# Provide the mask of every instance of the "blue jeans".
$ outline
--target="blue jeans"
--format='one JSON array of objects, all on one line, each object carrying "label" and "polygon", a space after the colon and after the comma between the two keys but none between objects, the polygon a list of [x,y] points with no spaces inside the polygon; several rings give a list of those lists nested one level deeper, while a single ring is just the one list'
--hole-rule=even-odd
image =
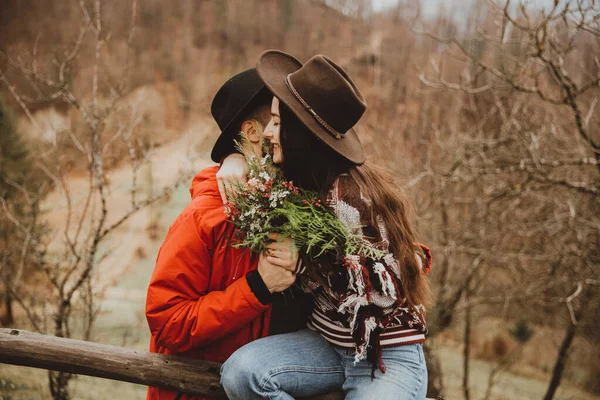
[{"label": "blue jeans", "polygon": [[237,350],[221,367],[221,382],[230,400],[272,399],[286,400],[330,392],[342,389],[345,394],[345,399],[410,400],[425,400],[427,386],[427,372],[421,343],[383,349],[383,359],[387,372],[375,371],[375,379],[371,378],[372,365],[365,359],[354,365],[354,350],[344,349],[330,345],[318,333],[305,329],[297,332],[263,338],[250,343]]}]

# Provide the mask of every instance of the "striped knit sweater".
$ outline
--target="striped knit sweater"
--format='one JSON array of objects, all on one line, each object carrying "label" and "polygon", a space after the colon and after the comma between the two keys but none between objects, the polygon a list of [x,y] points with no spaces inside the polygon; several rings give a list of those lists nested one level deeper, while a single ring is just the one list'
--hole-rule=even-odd
[{"label": "striped knit sweater", "polygon": [[[381,349],[408,344],[424,342],[427,331],[423,307],[407,307],[400,283],[401,275],[400,267],[390,251],[384,223],[379,217],[371,218],[373,211],[369,200],[363,197],[357,184],[349,175],[341,175],[334,184],[327,199],[327,204],[350,231],[361,234],[367,243],[382,251],[386,255],[381,259],[377,260],[348,255],[344,266],[328,264],[324,261],[317,264],[310,264],[306,261],[308,273],[301,275],[300,282],[304,290],[312,292],[314,299],[314,310],[309,320],[308,327],[320,333],[329,343],[343,348],[356,349],[355,362],[366,358],[383,371],[386,369],[381,360]],[[428,273],[431,262],[431,256],[427,247],[420,245],[425,256],[419,251],[415,252],[417,259]]]}]

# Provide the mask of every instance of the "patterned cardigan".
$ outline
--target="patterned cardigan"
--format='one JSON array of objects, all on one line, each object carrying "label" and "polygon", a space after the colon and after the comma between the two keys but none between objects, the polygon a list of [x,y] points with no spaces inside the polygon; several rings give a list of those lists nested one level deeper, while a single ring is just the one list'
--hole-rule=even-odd
[{"label": "patterned cardigan", "polygon": [[[373,364],[373,372],[378,367],[385,373],[385,367],[381,358],[382,348],[424,342],[427,331],[423,306],[408,307],[401,285],[401,269],[393,254],[389,252],[389,245],[385,224],[379,216],[372,217],[374,212],[370,200],[362,196],[358,184],[347,174],[338,177],[328,195],[327,205],[350,231],[362,235],[367,244],[381,250],[384,255],[381,259],[362,258],[355,255],[346,255],[345,266],[321,260],[317,263],[302,259],[307,268],[307,273],[300,275],[300,284],[303,289],[312,293],[314,298],[314,310],[307,327],[318,332],[330,343],[339,347],[355,349],[355,363],[365,358]],[[431,266],[431,254],[426,246],[416,245],[415,255],[427,274]]]}]

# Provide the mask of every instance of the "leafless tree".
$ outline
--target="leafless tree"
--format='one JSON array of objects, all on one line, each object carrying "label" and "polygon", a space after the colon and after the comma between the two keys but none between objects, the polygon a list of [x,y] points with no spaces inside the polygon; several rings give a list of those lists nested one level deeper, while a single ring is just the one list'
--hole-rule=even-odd
[{"label": "leafless tree", "polygon": [[[432,60],[432,72],[422,72],[419,77],[424,86],[438,92],[457,91],[459,123],[463,133],[452,132],[449,140],[439,142],[437,152],[445,155],[444,160],[427,164],[427,175],[443,201],[439,204],[442,214],[440,230],[442,255],[436,329],[444,329],[453,314],[476,305],[501,306],[505,313],[522,313],[526,308],[555,312],[562,310],[568,321],[565,337],[545,399],[551,399],[559,383],[578,320],[574,305],[580,296],[597,296],[599,227],[600,159],[598,124],[594,111],[600,96],[600,66],[595,52],[578,59],[573,55],[595,46],[600,20],[600,4],[594,1],[554,2],[551,8],[533,12],[523,2],[517,7],[518,17],[509,1],[500,4],[488,0],[488,17],[471,32],[443,36],[413,24],[413,32],[432,39],[442,46],[443,56]],[[448,280],[449,265],[475,259],[478,255],[487,255],[478,270],[485,268],[485,278],[479,281],[477,293],[464,298],[469,281],[474,269],[467,269],[453,282]],[[468,216],[476,214],[478,200],[486,205],[485,219],[479,222]],[[485,236],[473,242],[474,233],[487,228]],[[459,68],[458,76],[446,67],[449,63]],[[546,322],[560,327],[560,320]],[[465,380],[465,398],[469,397]]]},{"label": "leafless tree", "polygon": [[[7,70],[0,72],[0,81],[4,83],[29,120],[32,126],[39,129],[39,124],[29,107],[40,102],[58,102],[68,105],[84,123],[81,132],[68,131],[56,133],[39,159],[38,166],[51,181],[58,200],[65,204],[64,223],[60,230],[51,232],[54,240],[41,257],[43,272],[52,291],[50,299],[53,314],[50,332],[59,337],[79,337],[89,340],[99,307],[95,304],[94,275],[95,268],[109,252],[101,246],[111,234],[135,213],[169,194],[184,177],[160,191],[141,196],[137,177],[141,167],[151,159],[152,147],[140,145],[133,133],[140,120],[137,115],[119,103],[130,90],[128,83],[133,64],[128,50],[124,57],[120,76],[114,80],[114,71],[108,71],[107,59],[110,54],[109,43],[112,34],[104,25],[102,0],[80,1],[81,23],[79,33],[69,48],[65,49],[62,59],[53,58],[51,66],[41,66],[37,39],[27,62],[27,56],[0,53],[0,57],[7,63]],[[130,197],[129,207],[115,215],[111,207],[111,171],[107,169],[106,162],[117,142],[126,147],[131,168]],[[29,299],[19,279],[22,274],[16,274],[10,286],[12,295],[21,305],[34,329],[41,332],[46,331],[43,315],[46,310]],[[77,149],[84,166],[87,183],[73,188],[69,176],[69,161],[64,152],[64,142]],[[76,63],[84,51],[90,52],[91,77],[90,90],[75,90],[72,80]],[[49,372],[50,391],[54,399],[69,400],[68,386],[71,374]],[[137,14],[137,0],[131,0],[130,28],[125,42],[130,50],[134,36]],[[11,82],[8,71],[26,80],[30,88],[21,88]],[[14,218],[14,224],[27,233],[29,228]],[[73,328],[75,318],[81,321],[81,330]],[[25,242],[23,252],[28,248]],[[26,95],[32,91],[34,96]]]}]

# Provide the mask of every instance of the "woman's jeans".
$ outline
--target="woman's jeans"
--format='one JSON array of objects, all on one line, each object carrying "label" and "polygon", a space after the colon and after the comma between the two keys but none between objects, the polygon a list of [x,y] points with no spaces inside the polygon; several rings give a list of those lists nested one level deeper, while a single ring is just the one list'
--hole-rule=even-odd
[{"label": "woman's jeans", "polygon": [[375,379],[371,378],[372,364],[365,359],[354,365],[354,350],[338,348],[325,341],[319,333],[306,329],[297,332],[262,338],[248,344],[236,351],[221,367],[221,382],[230,400],[273,399],[291,399],[336,391],[342,389],[345,393],[345,399],[408,400],[425,400],[427,386],[427,372],[421,343],[383,349],[382,358],[387,370],[383,374],[378,368],[375,372]]}]

